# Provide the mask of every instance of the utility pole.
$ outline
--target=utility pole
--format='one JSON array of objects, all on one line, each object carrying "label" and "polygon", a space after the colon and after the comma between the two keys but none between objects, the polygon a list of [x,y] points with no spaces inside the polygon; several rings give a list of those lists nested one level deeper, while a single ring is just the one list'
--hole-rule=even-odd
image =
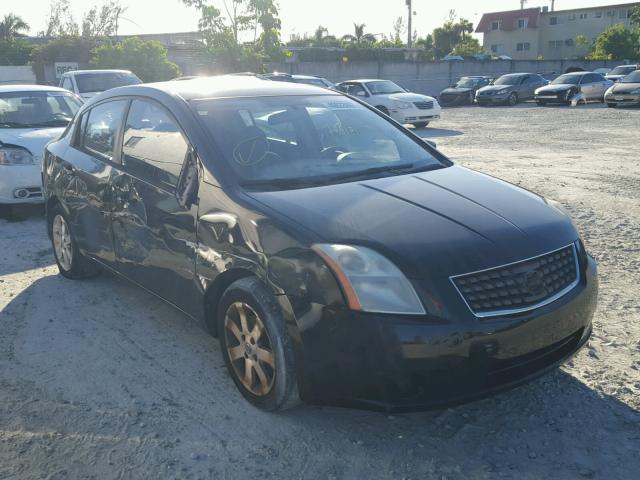
[{"label": "utility pole", "polygon": [[412,0],[406,0],[406,4],[408,8],[408,35],[407,46],[408,48],[412,48],[413,39],[412,24],[412,18],[413,14],[412,5]]}]

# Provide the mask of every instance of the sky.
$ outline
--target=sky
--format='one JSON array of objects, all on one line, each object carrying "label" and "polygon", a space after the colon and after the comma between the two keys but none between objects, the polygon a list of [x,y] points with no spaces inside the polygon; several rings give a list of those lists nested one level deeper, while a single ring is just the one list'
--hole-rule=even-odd
[{"label": "sky", "polygon": [[[395,19],[408,13],[404,0],[278,0],[282,25],[282,39],[287,42],[292,34],[312,34],[319,25],[327,27],[330,33],[339,37],[353,32],[353,22],[366,23],[366,32],[375,34],[382,33],[390,36]],[[197,30],[198,14],[195,9],[187,7],[179,0],[121,0],[121,4],[127,8],[121,21],[119,34],[162,33]],[[520,8],[520,0],[413,0],[414,19],[413,27],[422,37],[446,21],[452,8],[458,15],[471,21],[476,25],[483,13],[516,9]],[[0,16],[10,13],[18,14],[32,27],[30,32],[33,36],[45,28],[50,0],[0,0]],[[612,4],[628,3],[624,0],[556,0],[556,10]],[[94,4],[102,4],[104,0],[70,0],[76,21],[80,24],[83,14]],[[540,7],[550,5],[550,0],[528,0],[526,7]],[[224,0],[210,0],[214,5],[222,6]]]}]

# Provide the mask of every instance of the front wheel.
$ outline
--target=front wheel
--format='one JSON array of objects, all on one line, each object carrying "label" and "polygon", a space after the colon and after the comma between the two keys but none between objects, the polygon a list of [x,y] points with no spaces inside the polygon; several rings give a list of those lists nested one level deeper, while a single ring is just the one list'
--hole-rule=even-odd
[{"label": "front wheel", "polygon": [[245,398],[256,407],[266,411],[276,411],[290,408],[299,402],[293,349],[280,308],[274,296],[258,278],[246,277],[231,284],[225,292],[218,307],[218,325],[224,361],[235,384]]},{"label": "front wheel", "polygon": [[428,126],[429,124],[429,122],[418,122],[411,124],[417,129],[424,128]]},{"label": "front wheel", "polygon": [[518,102],[518,97],[516,93],[514,92],[509,95],[507,102],[509,106],[515,106]]},{"label": "front wheel", "polygon": [[56,206],[52,210],[49,216],[49,232],[53,247],[54,255],[60,274],[65,277],[71,279],[80,279],[96,275],[99,271],[96,264],[80,253],[68,221],[67,217],[60,206]]}]

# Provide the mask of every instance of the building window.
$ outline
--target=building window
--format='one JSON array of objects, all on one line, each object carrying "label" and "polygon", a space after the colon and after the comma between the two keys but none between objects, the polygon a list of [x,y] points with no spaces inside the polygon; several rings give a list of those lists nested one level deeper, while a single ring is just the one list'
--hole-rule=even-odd
[{"label": "building window", "polygon": [[502,21],[500,20],[496,20],[491,22],[491,30],[501,30]]},{"label": "building window", "polygon": [[558,49],[562,47],[564,43],[562,40],[555,40],[553,41],[549,41],[549,48],[552,49]]},{"label": "building window", "polygon": [[557,25],[558,23],[558,17],[550,17],[549,21],[550,25]]},{"label": "building window", "polygon": [[521,43],[517,43],[516,50],[519,51],[530,51],[530,47],[531,47],[529,42],[525,42]]},{"label": "building window", "polygon": [[526,29],[528,26],[528,18],[519,18],[518,21],[517,25],[518,29]]},{"label": "building window", "polygon": [[579,16],[580,20],[584,20],[588,18],[588,14],[586,13],[581,13]]},{"label": "building window", "polygon": [[594,15],[595,15],[595,18],[602,18],[603,14],[603,12],[601,11],[596,11]]},{"label": "building window", "polygon": [[570,39],[565,40],[565,45],[569,47],[573,47],[575,44],[574,40],[570,38]]},{"label": "building window", "polygon": [[570,21],[574,21],[576,20],[576,16],[575,14],[572,14],[568,15],[568,20]]},{"label": "building window", "polygon": [[499,49],[499,45],[491,45],[491,52],[494,53],[498,53]]},{"label": "building window", "polygon": [[610,17],[615,17],[615,12],[614,10],[610,10],[608,11],[607,12],[607,16]]}]

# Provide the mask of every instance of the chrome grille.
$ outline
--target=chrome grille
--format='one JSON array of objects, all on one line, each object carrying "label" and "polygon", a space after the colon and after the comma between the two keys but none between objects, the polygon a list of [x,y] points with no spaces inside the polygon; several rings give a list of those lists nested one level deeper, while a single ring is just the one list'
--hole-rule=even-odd
[{"label": "chrome grille", "polygon": [[432,101],[426,101],[422,102],[414,102],[414,105],[419,109],[425,110],[430,109],[432,109],[434,106],[434,102]]},{"label": "chrome grille", "polygon": [[523,312],[548,304],[571,290],[578,283],[578,261],[574,244],[537,257],[482,271],[451,277],[453,283],[471,311],[478,317],[488,317]]}]

